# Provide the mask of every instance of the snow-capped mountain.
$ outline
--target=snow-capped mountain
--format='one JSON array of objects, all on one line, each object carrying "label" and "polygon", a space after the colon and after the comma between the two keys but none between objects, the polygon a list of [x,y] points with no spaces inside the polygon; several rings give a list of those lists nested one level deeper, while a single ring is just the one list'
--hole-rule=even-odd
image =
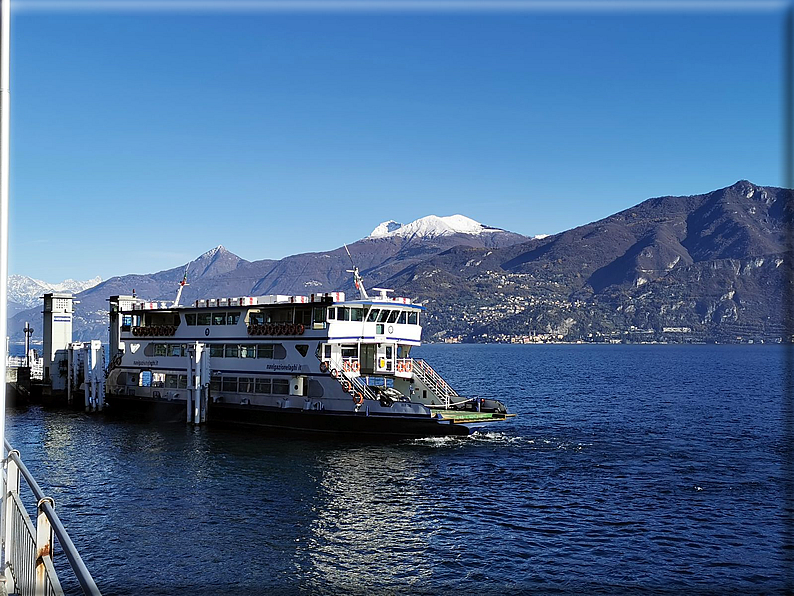
[{"label": "snow-capped mountain", "polygon": [[408,224],[401,224],[392,220],[379,224],[368,237],[370,238],[399,237],[414,237],[431,238],[462,233],[463,234],[479,235],[484,233],[503,232],[501,229],[489,227],[463,215],[458,214],[442,217],[431,215],[420,218]]},{"label": "snow-capped mountain", "polygon": [[10,275],[8,281],[8,300],[29,308],[41,305],[41,297],[44,293],[57,292],[66,292],[77,293],[97,285],[102,281],[101,276],[85,281],[79,281],[68,279],[58,283],[51,283],[25,276],[17,275]]}]

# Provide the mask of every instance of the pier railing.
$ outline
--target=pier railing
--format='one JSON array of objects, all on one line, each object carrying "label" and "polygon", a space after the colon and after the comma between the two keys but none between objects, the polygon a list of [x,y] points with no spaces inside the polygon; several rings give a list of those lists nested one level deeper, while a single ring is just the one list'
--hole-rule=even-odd
[{"label": "pier railing", "polygon": [[[22,596],[62,596],[63,591],[53,564],[53,538],[56,538],[84,594],[94,596],[102,595],[55,511],[53,498],[45,496],[35,479],[20,458],[19,453],[5,441],[5,448],[8,454],[4,461],[5,469],[2,479],[3,509],[2,545],[3,549],[3,572],[5,576],[7,593]],[[36,502],[36,521],[34,525],[20,496],[21,478],[25,481]]]}]

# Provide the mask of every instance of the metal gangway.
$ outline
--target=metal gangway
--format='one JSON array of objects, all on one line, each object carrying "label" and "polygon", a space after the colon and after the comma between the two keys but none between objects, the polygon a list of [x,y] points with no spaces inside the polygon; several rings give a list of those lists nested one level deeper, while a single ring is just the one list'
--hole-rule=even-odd
[{"label": "metal gangway", "polygon": [[469,400],[460,401],[461,399],[458,393],[423,359],[413,359],[413,374],[419,379],[439,397],[445,403],[445,408],[449,409],[453,405],[464,402]]},{"label": "metal gangway", "polygon": [[[4,466],[1,483],[3,499],[2,506],[3,515],[1,527],[3,575],[0,579],[0,593],[23,596],[60,596],[64,594],[53,563],[53,539],[57,538],[58,543],[84,594],[94,596],[101,596],[100,591],[55,511],[55,501],[50,497],[46,496],[26,466],[21,460],[19,452],[11,448],[9,441],[4,441],[7,455],[3,461]],[[35,525],[19,493],[23,478],[36,503]]]}]

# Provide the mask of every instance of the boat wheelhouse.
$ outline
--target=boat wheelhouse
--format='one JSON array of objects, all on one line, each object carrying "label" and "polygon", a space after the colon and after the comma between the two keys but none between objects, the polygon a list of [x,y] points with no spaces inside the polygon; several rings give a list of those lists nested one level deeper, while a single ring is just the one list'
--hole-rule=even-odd
[{"label": "boat wheelhouse", "polygon": [[375,299],[362,292],[362,299],[348,301],[342,292],[297,296],[275,295],[197,300],[191,305],[150,302],[131,296],[110,297],[110,363],[106,382],[107,402],[112,410],[153,411],[163,416],[176,415],[193,422],[229,423],[292,430],[387,436],[422,436],[466,434],[479,425],[503,421],[512,416],[499,401],[460,397],[425,360],[411,357],[411,349],[420,345],[424,308],[405,298],[388,296],[390,290],[379,289]]}]

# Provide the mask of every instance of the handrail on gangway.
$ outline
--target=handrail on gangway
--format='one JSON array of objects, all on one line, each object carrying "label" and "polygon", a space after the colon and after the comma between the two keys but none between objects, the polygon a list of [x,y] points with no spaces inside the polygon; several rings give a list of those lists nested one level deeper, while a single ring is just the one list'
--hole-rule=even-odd
[{"label": "handrail on gangway", "polygon": [[[46,496],[20,457],[6,439],[4,444],[9,456],[4,460],[6,470],[3,494],[4,527],[2,532],[3,546],[3,571],[6,575],[14,564],[33,568],[21,569],[11,569],[11,579],[16,582],[13,591],[21,596],[37,596],[47,594],[63,594],[52,563],[52,537],[54,533],[85,595],[101,596],[99,589],[54,509],[54,500]],[[20,475],[24,478],[37,502],[37,522],[34,528],[19,497]],[[29,549],[34,544],[35,553],[20,553],[26,546],[21,543],[24,538]],[[28,528],[28,536],[24,536],[22,528]]]}]

